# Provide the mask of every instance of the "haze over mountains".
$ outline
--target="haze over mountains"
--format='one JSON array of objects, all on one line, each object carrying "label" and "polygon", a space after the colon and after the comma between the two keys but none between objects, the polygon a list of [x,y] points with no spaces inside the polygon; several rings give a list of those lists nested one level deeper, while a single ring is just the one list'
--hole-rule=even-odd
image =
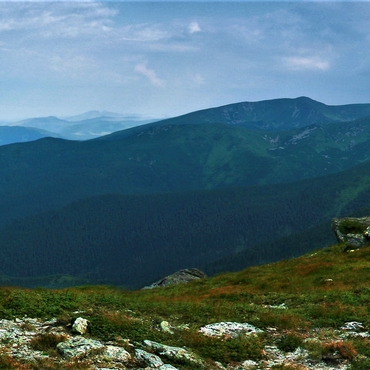
[{"label": "haze over mountains", "polygon": [[[332,216],[366,213],[370,198],[370,104],[330,106],[302,97],[295,99],[281,99],[252,103],[240,103],[195,112],[182,116],[137,126],[87,141],[74,141],[51,137],[0,147],[0,242],[3,247],[0,268],[4,281],[27,285],[58,285],[86,282],[102,282],[138,288],[180,268],[199,267],[211,273],[234,269],[302,253],[329,244],[332,236],[317,234],[329,226]],[[48,127],[48,122],[64,134],[79,121],[66,121],[50,117],[39,121],[39,126]],[[111,120],[91,118],[82,122],[100,125],[122,123],[111,116]],[[66,284],[60,276],[72,276]],[[23,125],[32,125],[34,121],[30,120]]]},{"label": "haze over mountains", "polygon": [[[126,115],[105,111],[91,111],[75,116],[60,118],[52,116],[26,119],[18,122],[4,123],[4,126],[0,126],[2,136],[2,141],[0,141],[0,145],[17,142],[29,141],[44,137],[58,137],[71,140],[86,140],[94,138],[127,128],[155,121],[155,119],[144,118],[138,115]],[[34,136],[37,132],[38,137]]]}]

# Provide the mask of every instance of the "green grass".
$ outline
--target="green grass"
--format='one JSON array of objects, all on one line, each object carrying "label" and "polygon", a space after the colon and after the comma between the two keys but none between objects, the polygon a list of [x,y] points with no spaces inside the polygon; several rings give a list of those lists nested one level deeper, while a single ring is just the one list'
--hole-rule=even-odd
[{"label": "green grass", "polygon": [[[360,321],[365,327],[370,328],[370,290],[368,286],[368,273],[370,265],[370,247],[350,253],[343,252],[341,246],[333,246],[298,258],[244,270],[236,273],[225,274],[183,285],[162,289],[138,291],[127,291],[107,286],[86,286],[59,290],[10,288],[4,287],[0,289],[0,310],[2,317],[9,319],[26,315],[43,318],[56,317],[63,326],[76,318],[75,310],[84,309],[82,315],[90,321],[88,336],[102,340],[120,343],[124,339],[140,342],[147,339],[171,345],[187,347],[205,359],[225,363],[242,360],[246,358],[258,360],[263,356],[263,346],[275,344],[283,351],[294,351],[299,345],[309,350],[313,359],[331,351],[342,351],[344,357],[353,362],[352,369],[358,369],[370,360],[370,339],[358,338],[341,343],[330,340],[330,333],[349,321]],[[247,322],[264,330],[272,327],[276,328],[276,336],[261,334],[252,337],[223,340],[205,337],[197,331],[203,325],[220,321]],[[47,351],[54,346],[54,342],[64,338],[47,336],[34,338],[32,346]],[[320,343],[304,341],[314,328],[324,333]],[[159,323],[164,320],[168,321],[173,328],[174,334],[159,331]],[[189,364],[181,364],[181,368],[190,370]]]}]

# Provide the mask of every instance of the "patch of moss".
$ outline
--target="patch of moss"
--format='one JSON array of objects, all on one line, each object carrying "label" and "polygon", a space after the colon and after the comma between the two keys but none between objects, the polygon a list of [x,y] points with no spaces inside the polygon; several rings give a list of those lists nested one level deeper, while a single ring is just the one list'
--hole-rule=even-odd
[{"label": "patch of moss", "polygon": [[366,227],[365,225],[360,222],[359,221],[346,219],[346,220],[341,221],[338,227],[339,227],[339,231],[344,234],[361,234],[365,231]]}]

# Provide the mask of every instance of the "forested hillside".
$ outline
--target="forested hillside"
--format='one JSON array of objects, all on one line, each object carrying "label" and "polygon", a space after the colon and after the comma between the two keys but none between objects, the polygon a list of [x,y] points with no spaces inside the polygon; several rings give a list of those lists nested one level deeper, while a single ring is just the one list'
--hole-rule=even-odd
[{"label": "forested hillside", "polygon": [[252,131],[245,128],[222,124],[173,125],[165,126],[149,125],[115,134],[100,140],[81,142],[49,138],[31,142],[0,147],[0,225],[23,216],[32,215],[66,205],[75,200],[109,193],[132,194],[151,194],[178,191],[223,188],[231,186],[251,186],[262,184],[283,183],[321,176],[347,169],[370,158],[370,119],[361,119],[356,121],[316,126],[273,134],[268,132]]},{"label": "forested hillside", "polygon": [[98,139],[83,142],[46,138],[31,142],[0,146],[0,242],[2,255],[0,266],[3,282],[16,282],[22,285],[43,284],[65,285],[84,282],[104,282],[138,288],[180,268],[196,267],[205,269],[209,273],[238,269],[295,255],[326,245],[332,240],[328,226],[332,217],[350,214],[370,203],[370,117],[366,117],[370,104],[332,107],[304,98],[239,104],[207,110],[118,132]]},{"label": "forested hillside", "polygon": [[[29,218],[17,220],[0,230],[0,243],[2,247],[2,258],[0,262],[0,270],[6,275],[16,277],[35,277],[59,274],[70,275],[93,282],[103,282],[138,288],[180,268],[193,267],[208,267],[210,273],[221,271],[217,264],[209,266],[213,261],[217,261],[237,253],[238,268],[300,254],[322,246],[329,239],[312,234],[308,229],[318,226],[321,231],[324,223],[330,230],[330,219],[341,214],[349,215],[370,201],[369,162],[348,171],[326,177],[303,181],[299,183],[162,194],[156,195],[107,195],[80,200],[60,209]],[[275,243],[277,239],[307,230],[308,238],[298,237]],[[249,256],[259,254],[257,259],[239,258],[244,255]],[[232,269],[229,264],[224,264],[222,269]]]}]

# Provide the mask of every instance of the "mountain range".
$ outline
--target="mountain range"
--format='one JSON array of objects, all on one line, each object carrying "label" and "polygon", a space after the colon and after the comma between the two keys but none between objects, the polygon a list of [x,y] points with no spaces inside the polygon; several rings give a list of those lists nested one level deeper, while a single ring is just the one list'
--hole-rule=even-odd
[{"label": "mountain range", "polygon": [[0,131],[2,139],[0,145],[11,143],[30,141],[45,137],[58,137],[71,140],[86,140],[94,138],[124,129],[154,121],[154,119],[145,118],[138,115],[126,115],[105,111],[91,111],[75,116],[59,118],[53,116],[45,117],[32,118],[0,125]]},{"label": "mountain range", "polygon": [[[47,284],[58,276],[70,276],[67,283],[100,282],[137,288],[181,268],[199,267],[211,274],[298,255],[330,243],[334,239],[325,231],[332,217],[351,214],[362,215],[369,212],[370,188],[369,174],[370,158],[370,104],[330,106],[302,97],[295,99],[281,99],[252,103],[241,103],[190,113],[180,117],[144,124],[85,141],[68,140],[50,137],[24,143],[0,146],[0,242],[3,256],[0,267],[6,281],[21,285]],[[41,122],[46,127],[65,127],[63,120],[51,117]],[[102,122],[101,118],[90,118],[89,123]],[[23,125],[32,125],[32,119]]]}]

